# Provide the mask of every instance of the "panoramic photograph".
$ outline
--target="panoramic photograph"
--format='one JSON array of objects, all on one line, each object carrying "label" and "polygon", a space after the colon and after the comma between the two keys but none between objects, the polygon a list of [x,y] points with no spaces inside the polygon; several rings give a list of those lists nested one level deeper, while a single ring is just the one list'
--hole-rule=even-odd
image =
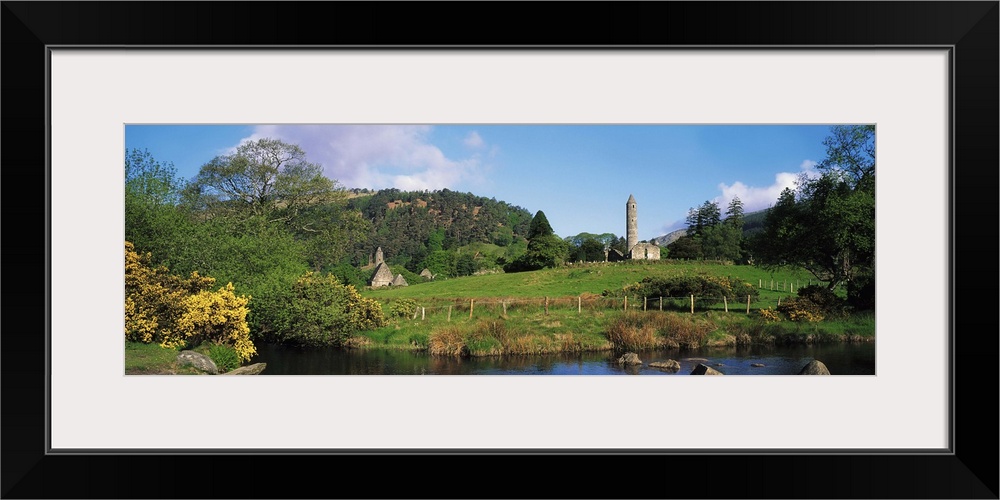
[{"label": "panoramic photograph", "polygon": [[875,126],[870,124],[765,125],[664,125],[336,124],[187,125],[131,124],[124,127],[124,371],[125,375],[868,375],[876,375],[875,262]]}]

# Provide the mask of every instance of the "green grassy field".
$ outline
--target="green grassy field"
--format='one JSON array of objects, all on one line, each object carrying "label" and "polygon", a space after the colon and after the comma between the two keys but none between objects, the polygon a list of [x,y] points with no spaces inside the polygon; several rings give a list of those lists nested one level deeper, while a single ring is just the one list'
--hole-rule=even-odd
[{"label": "green grassy field", "polygon": [[[741,266],[665,260],[664,261],[615,263],[596,263],[569,265],[561,268],[527,272],[463,277],[415,284],[407,287],[374,289],[362,291],[363,295],[385,302],[403,298],[413,299],[419,303],[436,301],[442,299],[501,298],[566,298],[589,294],[599,295],[605,290],[616,290],[647,277],[662,277],[704,274],[735,277],[760,287],[760,296],[750,307],[775,306],[778,298],[795,294],[791,291],[816,280],[802,270],[785,269],[772,272],[752,266]],[[776,290],[771,291],[772,281]]]},{"label": "green grassy field", "polygon": [[[352,344],[358,346],[424,350],[439,354],[468,355],[533,354],[587,350],[634,349],[785,342],[867,341],[874,338],[874,315],[854,315],[810,324],[787,321],[769,323],[762,320],[757,310],[776,307],[779,299],[795,295],[792,291],[810,282],[809,276],[802,271],[784,270],[772,273],[755,267],[685,262],[662,261],[577,265],[531,272],[464,277],[389,289],[365,290],[363,294],[381,301],[389,311],[393,303],[407,298],[417,304],[414,314],[394,318],[389,326],[360,334]],[[756,286],[763,285],[747,312],[746,303],[728,304],[697,305],[692,315],[687,299],[666,300],[661,313],[658,297],[644,302],[641,297],[633,297],[626,312],[624,300],[599,297],[602,291],[618,289],[647,277],[665,277],[685,274],[737,277]]]}]

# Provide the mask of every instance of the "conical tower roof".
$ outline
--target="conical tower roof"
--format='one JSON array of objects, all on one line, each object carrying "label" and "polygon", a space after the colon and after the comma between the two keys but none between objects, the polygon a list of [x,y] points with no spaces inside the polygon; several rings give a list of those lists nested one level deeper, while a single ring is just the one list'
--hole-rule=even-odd
[{"label": "conical tower roof", "polygon": [[627,203],[636,203],[636,201],[633,195],[631,193],[627,201]]}]

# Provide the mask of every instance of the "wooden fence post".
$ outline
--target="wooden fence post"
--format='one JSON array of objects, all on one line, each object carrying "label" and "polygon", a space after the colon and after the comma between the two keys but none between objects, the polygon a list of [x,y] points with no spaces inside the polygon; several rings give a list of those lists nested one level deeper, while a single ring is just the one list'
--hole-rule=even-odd
[{"label": "wooden fence post", "polygon": [[643,309],[644,313],[647,309],[647,297],[644,297],[644,302]]},{"label": "wooden fence post", "polygon": [[452,311],[452,307],[450,304],[448,307],[448,312],[447,321],[450,322],[451,315]]},{"label": "wooden fence post", "polygon": [[578,296],[578,314],[580,314],[582,310],[582,296]]},{"label": "wooden fence post", "polygon": [[502,301],[503,311],[504,316],[508,315],[507,314],[507,312],[506,301]]},{"label": "wooden fence post", "polygon": [[777,306],[780,307],[781,300],[780,296],[777,301]]},{"label": "wooden fence post", "polygon": [[662,297],[659,297],[659,310],[662,311]]},{"label": "wooden fence post", "polygon": [[549,311],[549,300],[548,296],[545,296],[545,315],[548,315]]},{"label": "wooden fence post", "polygon": [[469,318],[471,319],[473,315],[474,303],[474,299],[470,299],[470,314]]},{"label": "wooden fence post", "polygon": [[723,298],[724,300],[724,304],[725,312],[728,313],[728,305],[726,296],[724,294]]},{"label": "wooden fence post", "polygon": [[691,312],[693,315],[694,311],[694,298],[693,294],[690,296],[691,300]]},{"label": "wooden fence post", "polygon": [[758,290],[759,289],[762,287],[762,282],[761,284],[762,280],[760,279],[759,280]]},{"label": "wooden fence post", "polygon": [[626,295],[624,298],[624,311],[627,311],[627,300],[628,296]]},{"label": "wooden fence post", "polygon": [[418,312],[415,308],[414,314],[412,318],[414,320],[416,319]]},{"label": "wooden fence post", "polygon": [[749,294],[747,297],[747,306],[746,313],[749,314],[750,314],[750,301],[751,297]]},{"label": "wooden fence post", "polygon": [[421,319],[422,321],[425,320],[425,308],[423,307],[421,307]]}]

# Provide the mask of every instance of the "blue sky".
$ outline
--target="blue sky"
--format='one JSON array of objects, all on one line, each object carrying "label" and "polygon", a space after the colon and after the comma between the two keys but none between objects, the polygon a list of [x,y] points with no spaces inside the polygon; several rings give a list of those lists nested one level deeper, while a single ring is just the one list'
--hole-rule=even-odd
[{"label": "blue sky", "polygon": [[822,142],[830,130],[826,125],[789,126],[777,125],[393,125],[126,125],[125,148],[147,149],[160,162],[173,162],[179,176],[190,180],[213,157],[230,152],[243,141],[269,137],[300,145],[310,161],[324,166],[325,175],[349,188],[420,190],[451,189],[508,202],[534,212],[542,209],[557,234],[564,237],[583,232],[625,234],[625,202],[631,193],[637,199],[639,239],[646,240],[683,227],[688,209],[716,200],[724,213],[731,198],[739,195],[748,213],[772,205],[783,187],[794,187],[794,179],[802,172],[810,173],[826,153]]}]

